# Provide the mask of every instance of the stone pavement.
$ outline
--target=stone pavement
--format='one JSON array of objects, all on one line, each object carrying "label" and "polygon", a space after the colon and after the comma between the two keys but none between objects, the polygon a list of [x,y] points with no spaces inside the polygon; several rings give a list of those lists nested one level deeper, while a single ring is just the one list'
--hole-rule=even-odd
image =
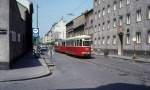
[{"label": "stone pavement", "polygon": [[[112,55],[108,55],[109,57],[118,58],[126,60],[133,60],[138,62],[149,63],[150,63],[150,58],[144,58],[138,57],[135,59],[134,60],[132,56],[126,56]],[[103,53],[99,53],[93,52],[94,55],[105,55]]]},{"label": "stone pavement", "polygon": [[15,62],[14,63],[11,67],[13,69],[7,70],[0,70],[0,82],[14,81],[18,81],[25,80],[34,79],[50,75],[51,74],[51,70],[50,69],[46,63],[45,59],[41,58],[36,58],[31,54],[33,53],[29,52],[20,59],[19,59]]}]

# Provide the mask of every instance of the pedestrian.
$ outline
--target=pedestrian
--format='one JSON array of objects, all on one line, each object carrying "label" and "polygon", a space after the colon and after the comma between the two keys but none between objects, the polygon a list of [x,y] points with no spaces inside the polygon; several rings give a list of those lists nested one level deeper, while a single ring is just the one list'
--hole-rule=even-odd
[{"label": "pedestrian", "polygon": [[48,56],[49,54],[49,59],[52,59],[54,54],[54,47],[51,45],[49,45],[49,49]]}]

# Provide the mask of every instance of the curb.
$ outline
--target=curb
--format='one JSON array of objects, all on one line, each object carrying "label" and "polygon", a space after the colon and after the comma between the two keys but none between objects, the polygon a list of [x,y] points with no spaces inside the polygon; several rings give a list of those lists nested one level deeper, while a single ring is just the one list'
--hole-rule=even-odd
[{"label": "curb", "polygon": [[[109,56],[107,57],[118,58],[125,60],[131,60],[144,63],[150,63],[150,60],[149,60],[142,58],[132,59],[132,57],[126,57],[128,58],[116,56],[111,55],[107,55]],[[103,54],[98,54],[96,53],[93,55],[104,56]]]},{"label": "curb", "polygon": [[0,76],[0,82],[5,82],[18,81],[22,81],[36,79],[44,77],[46,77],[52,74],[51,70],[44,61],[43,59],[39,59],[39,60],[42,65],[42,66],[27,68],[22,69],[10,70],[4,70],[0,72],[2,72]]},{"label": "curb", "polygon": [[127,57],[128,58],[120,57],[110,56],[108,57],[118,58],[126,60],[131,60],[144,63],[150,63],[150,61],[143,58],[131,59],[133,58]]}]

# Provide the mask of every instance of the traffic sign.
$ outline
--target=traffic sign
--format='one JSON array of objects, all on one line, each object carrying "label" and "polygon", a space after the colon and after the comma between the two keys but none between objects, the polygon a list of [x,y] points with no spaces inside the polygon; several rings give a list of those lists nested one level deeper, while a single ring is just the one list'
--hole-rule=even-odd
[{"label": "traffic sign", "polygon": [[34,28],[33,31],[33,33],[39,33],[39,29],[38,28]]},{"label": "traffic sign", "polygon": [[39,29],[38,28],[34,28],[33,31],[33,37],[39,37]]}]

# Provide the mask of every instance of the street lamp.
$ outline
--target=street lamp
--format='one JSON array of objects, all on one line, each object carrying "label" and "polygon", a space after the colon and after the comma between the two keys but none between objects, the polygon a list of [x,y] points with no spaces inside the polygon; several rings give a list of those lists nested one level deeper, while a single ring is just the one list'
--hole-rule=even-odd
[{"label": "street lamp", "polygon": [[136,43],[136,37],[133,37],[132,42],[133,40],[134,45],[133,58],[134,59],[136,59],[135,47]]}]

